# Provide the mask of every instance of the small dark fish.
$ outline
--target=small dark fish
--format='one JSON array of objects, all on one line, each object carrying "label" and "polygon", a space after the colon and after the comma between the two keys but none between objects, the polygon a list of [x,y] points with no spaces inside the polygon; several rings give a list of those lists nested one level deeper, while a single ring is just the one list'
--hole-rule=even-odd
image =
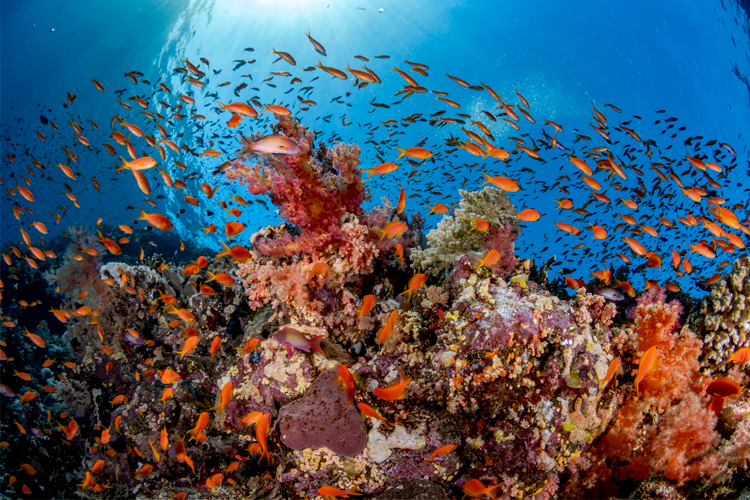
[{"label": "small dark fish", "polygon": [[157,247],[157,244],[154,242],[150,240],[148,240],[147,243],[152,246]]},{"label": "small dark fish", "polygon": [[382,59],[388,59],[391,57],[388,55],[380,55],[378,56],[374,56],[375,58]]},{"label": "small dark fish", "polygon": [[250,52],[253,52],[255,49],[251,47],[248,47],[243,50]]},{"label": "small dark fish", "polygon": [[185,180],[190,180],[194,179],[200,175],[200,173],[196,172],[194,173],[192,173],[184,177]]},{"label": "small dark fish", "polygon": [[210,65],[209,59],[208,61],[206,58],[201,57],[200,60],[202,62],[207,65]]},{"label": "small dark fish", "polygon": [[308,67],[304,68],[301,70],[305,72],[312,71],[313,71],[317,68],[314,66],[310,66]]}]

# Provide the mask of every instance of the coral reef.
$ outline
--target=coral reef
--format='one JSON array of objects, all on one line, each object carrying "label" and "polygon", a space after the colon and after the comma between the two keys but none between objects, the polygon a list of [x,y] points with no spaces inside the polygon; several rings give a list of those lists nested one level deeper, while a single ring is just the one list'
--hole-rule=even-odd
[{"label": "coral reef", "polygon": [[750,266],[737,260],[728,274],[720,281],[714,284],[711,289],[711,294],[704,298],[699,309],[692,314],[688,321],[691,326],[703,340],[705,347],[701,359],[702,371],[707,374],[715,372],[729,357],[737,348],[750,346],[750,303],[748,299],[750,295]]},{"label": "coral reef", "polygon": [[[274,130],[299,145],[300,154],[243,156],[226,173],[258,195],[268,195],[286,222],[255,233],[248,258],[203,255],[189,244],[184,260],[145,259],[123,253],[116,262],[83,227],[75,228],[68,248],[44,272],[59,301],[35,332],[49,344],[43,349],[23,335],[6,336],[2,406],[20,426],[0,449],[4,461],[28,451],[27,465],[41,471],[52,460],[62,496],[164,498],[181,495],[260,499],[317,498],[323,485],[379,498],[460,498],[479,484],[500,499],[648,495],[731,497],[746,480],[750,449],[750,400],[742,388],[748,381],[747,365],[718,366],[737,348],[747,344],[748,266],[739,261],[689,322],[683,321],[683,304],[655,285],[635,298],[615,303],[581,285],[570,298],[560,298],[532,279],[532,263],[516,258],[517,214],[507,195],[491,186],[477,192],[461,191],[461,205],[424,238],[422,215],[396,214],[388,200],[367,211],[357,146],[315,144],[312,132],[283,115]],[[706,392],[720,370],[736,393],[720,399]],[[301,339],[290,353],[280,332],[290,329]],[[16,396],[36,389],[37,383],[45,388],[32,402]],[[492,249],[500,255],[491,266],[478,263]],[[43,367],[33,375],[8,372],[30,365]],[[42,439],[57,454],[46,459],[39,450]],[[392,223],[405,229],[386,236],[384,228]],[[303,351],[313,339],[323,350]]]},{"label": "coral reef", "polygon": [[[518,221],[516,217],[516,210],[509,197],[503,192],[496,188],[489,186],[478,192],[459,190],[461,200],[453,215],[446,214],[434,229],[427,234],[427,247],[423,249],[416,249],[411,252],[410,257],[414,267],[435,274],[451,266],[462,256],[466,255],[480,259],[486,250],[493,249],[500,251],[503,257],[503,262],[496,265],[495,269],[503,267],[507,273],[515,267],[512,244],[518,232]],[[489,223],[491,228],[488,234],[476,230],[474,220],[482,219]]]}]

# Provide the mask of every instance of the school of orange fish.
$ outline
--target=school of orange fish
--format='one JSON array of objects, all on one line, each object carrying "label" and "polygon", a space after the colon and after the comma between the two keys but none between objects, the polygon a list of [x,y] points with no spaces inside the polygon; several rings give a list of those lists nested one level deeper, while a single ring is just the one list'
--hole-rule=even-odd
[{"label": "school of orange fish", "polygon": [[[239,97],[248,83],[235,86],[236,102],[218,102],[217,88],[228,86],[205,58],[172,69],[182,82],[171,87],[163,81],[152,83],[136,70],[125,73],[130,84],[117,95],[118,110],[106,131],[96,123],[72,117],[60,125],[51,120],[35,131],[38,142],[5,154],[4,183],[22,241],[7,244],[2,255],[7,271],[0,293],[21,277],[20,266],[36,268],[58,256],[46,246],[47,225],[60,224],[69,212],[100,201],[81,185],[85,176],[98,194],[101,183],[78,156],[111,158],[119,189],[141,191],[155,210],[113,221],[97,220],[98,240],[110,255],[133,254],[144,260],[146,251],[127,247],[139,220],[160,231],[173,231],[175,217],[205,216],[204,236],[214,237],[223,248],[215,257],[229,256],[240,264],[250,258],[249,246],[235,243],[248,226],[229,217],[247,217],[269,209],[263,200],[244,199],[221,181],[237,155],[289,155],[299,151],[293,140],[273,133],[270,116],[293,116],[302,122],[315,105],[313,83],[321,71],[335,79],[327,85],[346,90],[346,97],[368,86],[404,84],[391,103],[369,102],[374,111],[387,108],[391,119],[365,124],[370,164],[363,166],[373,190],[391,192],[399,184],[397,213],[403,212],[409,199],[421,199],[431,214],[448,214],[457,202],[458,194],[442,192],[447,181],[474,189],[490,184],[506,192],[522,207],[517,218],[537,237],[543,226],[545,243],[566,259],[560,273],[570,290],[599,284],[605,297],[635,296],[638,290],[661,286],[676,294],[681,291],[680,280],[704,289],[721,279],[721,270],[735,260],[747,260],[746,242],[750,231],[750,212],[746,195],[731,181],[738,155],[730,144],[697,136],[682,139],[673,152],[638,134],[641,117],[622,118],[627,112],[612,104],[591,107],[590,137],[540,116],[518,89],[503,97],[485,83],[471,84],[452,74],[428,79],[431,69],[425,64],[407,61],[397,67],[373,68],[370,58],[356,54],[362,68],[324,66],[320,61],[300,70],[292,54],[271,49],[286,70],[271,71],[254,91],[274,89],[280,80],[291,88],[279,102],[266,103],[259,97]],[[161,300],[175,327],[184,323],[186,334],[179,359],[196,349],[199,337],[189,331],[195,319],[190,310],[176,308],[174,297],[162,293]],[[253,411],[242,423],[256,426],[256,443],[248,449],[249,455],[271,458],[267,443],[271,415]],[[63,186],[68,202],[47,215],[33,209],[43,181]],[[444,144],[427,144],[427,139],[407,145],[396,141],[408,126],[430,126],[451,132]],[[70,441],[78,435],[78,423],[67,415],[47,414],[47,421],[62,420],[43,433]],[[154,459],[173,445],[179,459],[194,468],[181,437],[171,445],[166,428],[162,428],[158,445],[149,441]],[[47,343],[38,335],[18,326],[4,303],[4,336],[17,333],[44,350]],[[276,336],[288,349],[319,350],[314,341],[291,329]],[[375,396],[388,401],[402,397],[411,379],[399,370],[400,378],[389,387],[375,389]],[[83,307],[74,310],[52,309],[53,315],[64,324],[71,316],[87,317],[105,339],[94,309]],[[96,477],[105,464],[100,460],[83,472],[81,487],[101,492],[108,487]],[[233,286],[236,280],[228,273],[209,274],[210,279],[194,285],[205,295],[216,293],[212,285]],[[464,487],[466,495],[495,497],[498,490],[472,478]],[[355,380],[343,364],[338,373],[349,404],[354,401]],[[371,228],[382,238],[402,235],[408,227],[396,219],[382,228]],[[159,209],[159,199],[175,199],[176,194],[189,207],[202,207],[206,211]],[[119,416],[113,428],[101,426],[92,447],[106,447],[112,432],[120,432]],[[465,95],[493,104],[471,114],[460,112]],[[211,413],[204,411],[189,434],[200,443]],[[240,461],[205,480],[208,489],[221,485]],[[415,103],[436,111],[399,116],[398,105]],[[231,381],[221,391],[219,404],[208,411],[223,412],[233,395]],[[317,490],[320,495],[334,497],[360,494],[326,485]],[[145,301],[144,292],[133,287],[133,276],[121,275],[121,287]],[[644,354],[638,376],[641,380],[655,360],[654,348]],[[193,276],[209,264],[204,256],[184,268],[184,275]],[[188,123],[203,133],[189,144],[179,140]],[[169,369],[154,374],[165,384],[177,383],[181,376]],[[386,340],[397,316],[396,310],[377,336],[378,345]],[[426,283],[426,274],[416,273],[405,293],[410,294]],[[595,257],[598,264],[587,276],[577,270],[583,260]],[[370,295],[363,297],[358,316],[367,315],[376,300]],[[82,248],[71,258],[81,261],[98,254],[95,248]],[[47,359],[41,366],[75,369],[75,363]],[[345,114],[329,140],[337,141],[350,122]],[[665,132],[672,129],[677,118],[661,118],[663,110],[655,113]],[[627,264],[632,279],[616,279],[614,267]],[[376,409],[359,402],[360,411],[371,418],[383,419]],[[33,308],[41,303],[32,297],[15,301],[18,308]],[[492,250],[477,265],[494,265],[500,255]],[[45,143],[73,140],[53,153],[45,149]],[[151,199],[153,183],[161,183],[167,195]],[[65,107],[72,113],[79,97],[68,92]],[[34,401],[38,393],[31,389],[19,396],[23,403]],[[307,34],[317,54],[327,56],[324,46]],[[20,471],[30,477],[38,473],[31,465],[21,462]],[[554,182],[540,175],[551,167],[560,173]],[[322,263],[309,268],[310,277],[327,272]],[[430,458],[453,451],[455,444],[437,448]],[[619,358],[601,382],[605,386],[618,369]],[[12,375],[32,384],[33,373],[16,372]],[[489,223],[477,218],[474,229],[487,232]],[[234,71],[257,62],[238,58]],[[739,350],[735,362],[748,361],[749,350]],[[547,248],[528,250],[539,258],[548,256]],[[137,474],[146,477],[154,467],[145,463]],[[137,330],[126,332],[133,344],[140,342]],[[251,141],[239,134],[261,133],[263,138]],[[94,78],[91,90],[105,92],[105,87]],[[212,358],[222,342],[217,336],[210,350]],[[257,341],[240,349],[245,354],[257,348]],[[558,206],[550,213],[544,213],[553,197]],[[517,136],[495,137],[499,128]],[[110,405],[127,402],[126,396],[117,396]],[[171,388],[162,393],[162,402],[171,397]],[[175,492],[173,498],[186,499],[185,492]],[[213,217],[217,205],[226,212]],[[332,115],[317,118],[329,124]],[[17,421],[17,432],[28,433]],[[54,388],[48,385],[39,388],[50,393]],[[396,247],[403,266],[403,249]],[[373,57],[379,64],[387,55]],[[342,96],[331,101],[343,105]],[[0,361],[8,359],[0,348]],[[24,483],[22,492],[33,494]],[[398,167],[412,167],[408,174]],[[112,277],[103,283],[114,286]]]}]

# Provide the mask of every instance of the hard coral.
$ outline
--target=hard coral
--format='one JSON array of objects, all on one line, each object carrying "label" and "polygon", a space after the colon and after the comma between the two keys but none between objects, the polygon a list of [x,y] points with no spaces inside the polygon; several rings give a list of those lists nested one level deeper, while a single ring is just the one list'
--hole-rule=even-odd
[{"label": "hard coral", "polygon": [[704,298],[699,310],[692,314],[688,321],[695,330],[703,339],[706,348],[701,359],[702,371],[708,374],[720,369],[720,365],[736,350],[742,347],[750,346],[750,266],[747,261],[736,260],[730,273],[722,280],[714,284],[710,295]]},{"label": "hard coral", "polygon": [[570,456],[585,450],[604,431],[614,412],[612,395],[601,397],[597,394],[598,377],[602,377],[610,358],[604,353],[609,332],[600,322],[596,328],[578,329],[570,306],[545,292],[508,283],[494,275],[481,279],[476,273],[462,279],[460,273],[453,273],[454,289],[459,297],[445,314],[446,320],[439,330],[437,343],[430,353],[447,372],[447,383],[442,386],[445,406],[455,419],[466,419],[466,448],[463,459],[472,463],[471,477],[491,475],[506,483],[507,491],[536,491],[552,480],[554,471],[566,464]]},{"label": "hard coral", "polygon": [[[513,241],[518,232],[517,228],[518,222],[515,208],[507,195],[498,189],[489,186],[478,192],[459,190],[461,197],[460,208],[456,209],[454,216],[446,214],[436,228],[427,234],[427,249],[415,249],[411,254],[412,264],[418,268],[436,274],[452,265],[462,256],[483,257],[483,251],[493,248],[501,252],[503,261],[496,266],[512,270],[515,264],[513,253]],[[475,220],[481,218],[490,223],[492,227],[489,234],[473,230]]]}]

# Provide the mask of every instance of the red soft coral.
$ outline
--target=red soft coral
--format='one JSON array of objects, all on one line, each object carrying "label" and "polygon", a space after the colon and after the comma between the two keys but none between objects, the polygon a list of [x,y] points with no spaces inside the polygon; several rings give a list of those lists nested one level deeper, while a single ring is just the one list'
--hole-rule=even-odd
[{"label": "red soft coral", "polygon": [[313,134],[291,117],[279,117],[278,131],[294,140],[300,148],[300,154],[279,156],[265,155],[258,157],[259,165],[247,166],[241,161],[234,162],[233,167],[227,174],[228,178],[248,184],[248,189],[254,194],[267,194],[275,205],[279,207],[280,216],[299,228],[302,234],[269,240],[257,239],[253,248],[263,255],[278,257],[323,251],[330,245],[337,245],[346,239],[340,228],[342,216],[347,213],[360,215],[362,202],[369,197],[361,179],[361,169],[359,165],[359,149],[357,145],[336,144],[334,148],[326,148],[322,143],[314,150]]},{"label": "red soft coral", "polygon": [[[611,496],[619,493],[617,489],[629,480],[641,481],[656,474],[662,474],[678,485],[718,473],[705,467],[705,460],[720,461],[712,451],[720,440],[715,428],[716,416],[707,410],[708,398],[705,394],[705,388],[709,381],[700,377],[698,359],[703,344],[687,327],[677,330],[682,307],[676,300],[666,304],[664,293],[658,290],[649,292],[639,299],[630,336],[630,353],[621,353],[636,360],[647,349],[655,345],[659,346],[658,362],[641,384],[641,393],[639,398],[631,386],[627,388],[627,395],[619,408],[614,424],[594,448],[571,465],[571,477],[566,487],[566,494]],[[634,363],[630,370],[637,370]]]}]

